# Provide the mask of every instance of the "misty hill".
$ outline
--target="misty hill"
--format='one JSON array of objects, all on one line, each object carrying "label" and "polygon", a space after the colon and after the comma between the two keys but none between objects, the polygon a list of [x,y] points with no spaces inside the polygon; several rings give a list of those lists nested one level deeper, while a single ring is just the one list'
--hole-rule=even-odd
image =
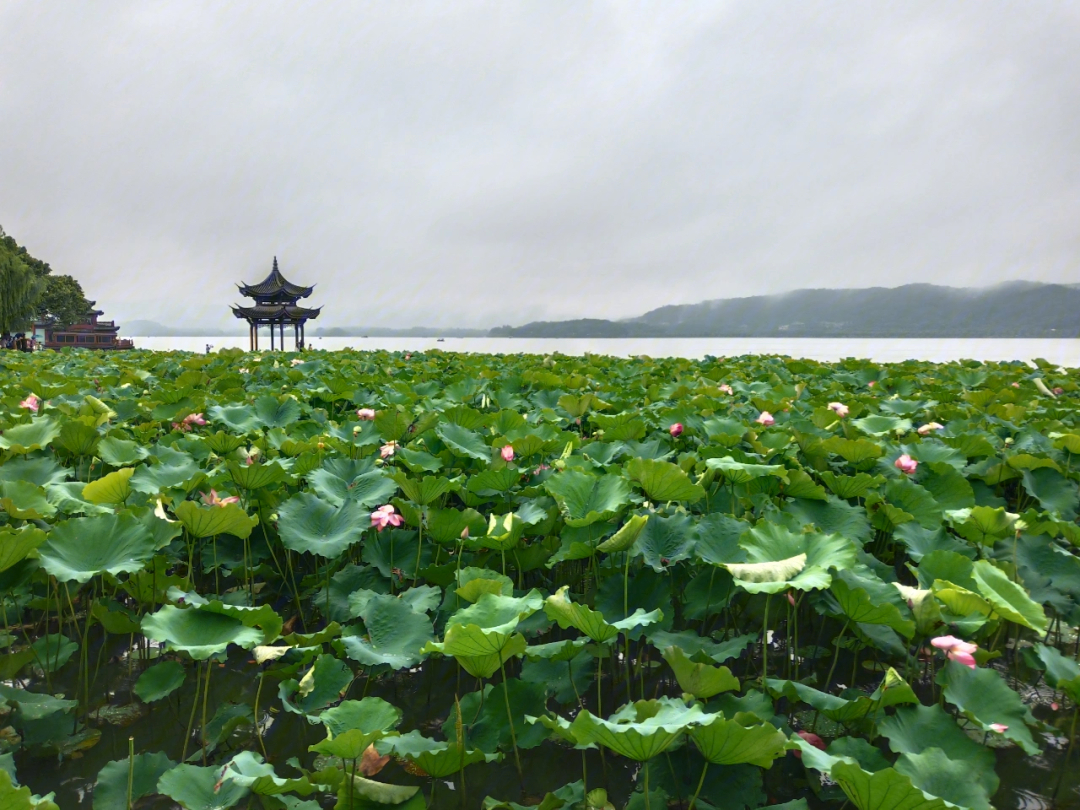
[{"label": "misty hill", "polygon": [[1034,282],[1011,282],[987,288],[954,288],[924,284],[844,290],[808,289],[773,295],[707,301],[697,304],[665,306],[623,321],[589,319],[555,322],[535,322],[519,327],[502,327],[491,330],[491,336],[524,337],[878,337],[882,338],[1037,337],[1077,338],[1080,333],[1080,285],[1043,284]]},{"label": "misty hill", "polygon": [[226,330],[219,328],[195,325],[185,325],[167,326],[155,321],[137,319],[121,322],[121,333],[126,336],[137,337],[143,336],[162,337],[210,337],[246,334],[242,329]]}]

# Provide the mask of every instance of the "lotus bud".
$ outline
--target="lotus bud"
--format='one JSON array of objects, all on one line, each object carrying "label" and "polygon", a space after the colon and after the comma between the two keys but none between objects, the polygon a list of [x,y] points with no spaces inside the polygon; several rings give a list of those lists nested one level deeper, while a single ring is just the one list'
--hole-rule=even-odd
[{"label": "lotus bud", "polygon": [[894,466],[902,472],[908,475],[914,474],[919,463],[907,454],[903,454],[896,459]]},{"label": "lotus bud", "polygon": [[500,453],[503,460],[507,462],[513,461],[514,457],[514,451],[513,446],[508,444],[501,448]]},{"label": "lotus bud", "polygon": [[768,427],[775,424],[775,418],[767,411],[762,411],[755,421],[763,426]]},{"label": "lotus bud", "polygon": [[677,438],[683,433],[684,429],[683,425],[680,423],[673,423],[669,428],[669,432],[672,437]]},{"label": "lotus bud", "polygon": [[375,419],[376,413],[374,409],[368,408],[361,408],[356,412],[359,419],[363,421],[370,421]]}]

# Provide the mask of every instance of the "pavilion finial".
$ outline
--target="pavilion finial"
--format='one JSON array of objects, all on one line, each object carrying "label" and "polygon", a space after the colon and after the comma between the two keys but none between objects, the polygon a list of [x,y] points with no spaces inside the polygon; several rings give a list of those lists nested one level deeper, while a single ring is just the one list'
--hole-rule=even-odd
[{"label": "pavilion finial", "polygon": [[278,264],[276,255],[275,254],[273,261],[273,270],[274,272],[278,272]]}]

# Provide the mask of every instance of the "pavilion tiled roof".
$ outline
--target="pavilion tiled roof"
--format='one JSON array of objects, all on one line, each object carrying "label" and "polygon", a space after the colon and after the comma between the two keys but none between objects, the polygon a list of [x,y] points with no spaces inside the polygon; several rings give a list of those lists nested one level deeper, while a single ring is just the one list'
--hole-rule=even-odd
[{"label": "pavilion tiled roof", "polygon": [[279,303],[293,303],[297,300],[311,295],[313,291],[313,286],[305,287],[289,282],[279,271],[276,256],[273,262],[272,272],[262,281],[252,285],[244,284],[238,285],[242,295],[258,299],[271,299]]},{"label": "pavilion tiled roof", "polygon": [[246,319],[295,321],[300,320],[317,318],[320,313],[322,307],[314,308],[306,308],[288,304],[279,305],[258,304],[250,307],[232,306],[235,317]]}]

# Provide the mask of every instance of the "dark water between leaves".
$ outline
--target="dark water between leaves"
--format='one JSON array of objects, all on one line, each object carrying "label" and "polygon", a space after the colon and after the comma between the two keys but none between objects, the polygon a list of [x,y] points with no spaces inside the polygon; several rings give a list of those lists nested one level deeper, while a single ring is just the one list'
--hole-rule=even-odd
[{"label": "dark water between leaves", "polygon": [[[107,762],[127,759],[130,736],[134,738],[136,752],[159,751],[180,762],[196,683],[191,663],[185,684],[168,698],[146,706],[129,693],[142,668],[136,660],[130,669],[118,642],[99,679],[99,703],[109,701],[87,724],[101,735],[91,747],[70,753],[62,765],[58,758],[34,758],[23,752],[15,755],[20,780],[38,794],[54,791],[61,810],[92,807],[95,779]],[[585,776],[587,788],[605,787],[615,807],[624,807],[640,783],[639,767],[618,757],[587,751],[585,757],[569,747],[548,745],[521,750],[523,785],[509,753],[499,762],[474,764],[465,769],[465,794],[457,778],[434,780],[411,772],[392,759],[376,778],[385,783],[420,786],[432,809],[479,808],[485,796],[532,805],[547,793]],[[1061,774],[1071,712],[1051,710],[1052,693],[1041,695],[1028,691],[1035,716],[1054,730],[1042,736],[1043,754],[1030,758],[1014,745],[995,749],[1001,787],[991,799],[996,810],[1038,810],[1042,808],[1080,808],[1080,769],[1073,754],[1073,767]],[[466,695],[478,689],[479,681],[459,671],[455,661],[433,658],[415,672],[390,673],[366,683],[361,675],[343,697],[357,699],[364,695],[382,697],[403,711],[401,730],[419,729],[427,736],[438,736],[452,709],[455,692],[468,705]],[[208,718],[209,737],[222,739],[208,755],[208,764],[223,764],[241,750],[259,750],[252,720],[260,667],[245,654],[232,653],[226,663],[212,666]],[[725,808],[755,807],[805,796],[811,807],[837,806],[844,798],[836,786],[810,785],[819,778],[790,752],[767,771],[760,787],[744,777],[759,770],[748,766],[710,766],[708,784],[732,800]],[[324,727],[308,723],[303,716],[281,711],[276,682],[266,678],[259,710],[267,758],[280,776],[300,776],[288,762],[293,759],[309,771],[318,763],[307,747],[325,738]],[[686,807],[700,773],[700,759],[692,760],[691,746],[683,744],[650,762],[650,784],[669,793],[669,810]],[[603,686],[604,716],[631,699],[679,694],[678,684],[654,661],[649,678],[631,683],[605,673]],[[597,712],[593,659],[586,657],[588,672],[575,671],[585,708]],[[178,806],[166,797],[149,797],[135,803],[137,808],[161,810]],[[198,719],[187,749],[189,762],[202,765]],[[881,674],[867,669],[859,676],[868,694],[879,684]],[[927,683],[912,682],[924,704],[932,702]],[[52,682],[52,692],[74,694],[75,684]],[[572,709],[551,699],[548,707],[570,717]],[[252,795],[237,806],[259,808],[259,799]],[[522,674],[520,661],[506,670],[510,678]],[[500,700],[499,678],[486,700]],[[335,794],[323,794],[323,807],[334,807]],[[840,671],[854,662],[841,655]],[[1050,798],[1061,777],[1056,803]],[[528,736],[528,730],[518,729],[519,740]],[[468,734],[483,733],[474,723]],[[31,689],[44,690],[44,684],[31,684]]]}]

